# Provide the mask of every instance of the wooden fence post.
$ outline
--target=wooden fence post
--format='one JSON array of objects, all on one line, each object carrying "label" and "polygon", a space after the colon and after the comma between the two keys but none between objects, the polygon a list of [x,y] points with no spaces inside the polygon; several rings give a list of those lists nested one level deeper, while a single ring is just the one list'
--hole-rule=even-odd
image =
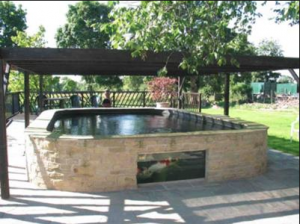
[{"label": "wooden fence post", "polygon": [[143,94],[143,106],[145,109],[146,105],[146,91],[144,91]]},{"label": "wooden fence post", "polygon": [[199,113],[203,112],[202,111],[202,94],[199,94]]},{"label": "wooden fence post", "polygon": [[116,92],[113,92],[113,108],[115,108],[116,104]]}]

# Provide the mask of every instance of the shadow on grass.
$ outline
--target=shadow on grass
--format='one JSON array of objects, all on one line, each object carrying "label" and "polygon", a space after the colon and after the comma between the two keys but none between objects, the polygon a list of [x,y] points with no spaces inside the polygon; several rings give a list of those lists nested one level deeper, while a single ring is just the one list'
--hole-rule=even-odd
[{"label": "shadow on grass", "polygon": [[268,141],[269,147],[273,149],[281,151],[287,153],[297,156],[299,156],[299,139],[298,139],[295,137],[292,143],[289,139],[284,138],[280,138],[275,136],[270,136],[269,134]]}]

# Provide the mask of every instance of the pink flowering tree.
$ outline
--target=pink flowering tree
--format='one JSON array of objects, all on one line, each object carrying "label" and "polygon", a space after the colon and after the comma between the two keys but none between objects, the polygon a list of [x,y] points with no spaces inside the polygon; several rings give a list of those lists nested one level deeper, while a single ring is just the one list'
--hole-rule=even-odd
[{"label": "pink flowering tree", "polygon": [[168,102],[170,98],[170,96],[176,96],[177,94],[177,80],[175,79],[164,77],[157,77],[159,78],[155,78],[151,81],[148,84],[149,91],[151,91],[153,100],[157,102]]}]

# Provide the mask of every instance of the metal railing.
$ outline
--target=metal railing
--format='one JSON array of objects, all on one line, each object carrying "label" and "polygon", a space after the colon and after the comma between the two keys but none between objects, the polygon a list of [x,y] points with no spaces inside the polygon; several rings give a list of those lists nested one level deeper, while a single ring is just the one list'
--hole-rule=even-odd
[{"label": "metal railing", "polygon": [[9,119],[17,114],[21,112],[20,94],[22,93],[7,93],[6,95],[5,104],[6,114],[6,118]]}]

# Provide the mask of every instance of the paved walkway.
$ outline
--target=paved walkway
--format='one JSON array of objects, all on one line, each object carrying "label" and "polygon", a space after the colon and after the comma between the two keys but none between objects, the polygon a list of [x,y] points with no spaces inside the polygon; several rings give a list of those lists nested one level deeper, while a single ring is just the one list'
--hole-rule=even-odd
[{"label": "paved walkway", "polygon": [[299,158],[297,158],[274,151],[269,151],[269,169],[265,175],[251,179],[227,182],[218,184],[207,184],[200,182],[191,182],[144,187],[136,191],[129,191],[113,193],[86,194],[52,191],[39,189],[27,182],[25,164],[23,138],[24,124],[23,120],[17,118],[8,129],[9,139],[10,180],[12,197],[10,201],[0,201],[0,224],[7,224],[15,223],[22,224],[36,223],[47,224],[80,223],[138,224],[174,224],[178,223],[199,224],[230,224],[234,223],[243,224],[299,224]]}]

